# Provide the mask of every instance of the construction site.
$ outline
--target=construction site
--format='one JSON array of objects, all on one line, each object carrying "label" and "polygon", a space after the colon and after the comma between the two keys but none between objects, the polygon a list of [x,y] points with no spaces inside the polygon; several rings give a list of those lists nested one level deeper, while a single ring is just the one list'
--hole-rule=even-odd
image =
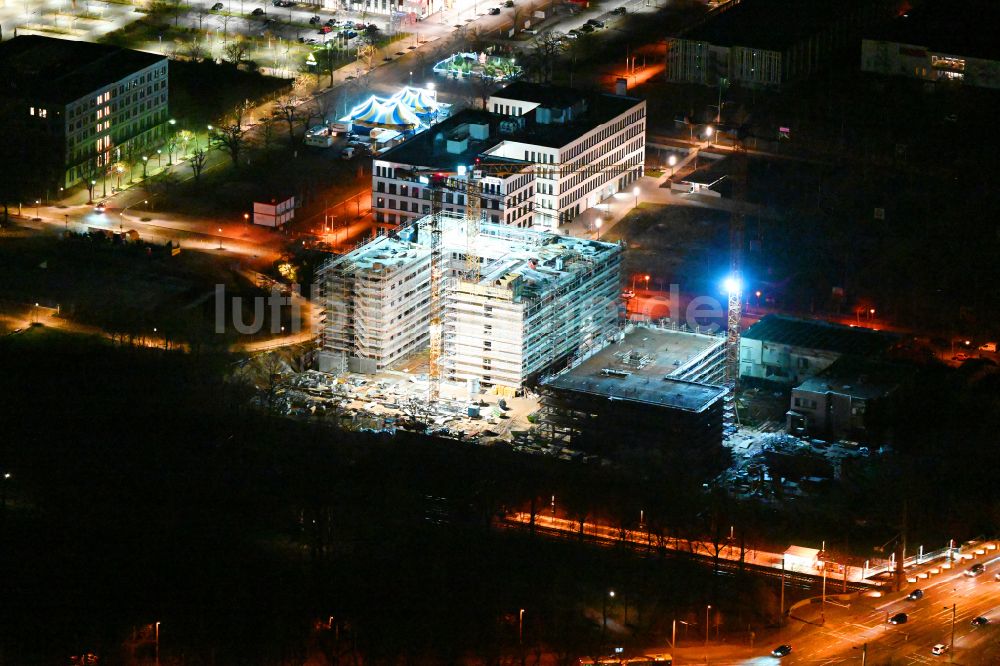
[{"label": "construction site", "polygon": [[[432,386],[437,378],[437,399],[467,401],[485,391],[509,397],[569,358],[599,347],[618,333],[622,247],[613,244],[479,221],[477,233],[470,234],[466,217],[447,212],[425,217],[389,236],[380,237],[350,253],[327,263],[321,272],[326,314],[321,341],[320,370],[369,374],[413,363],[413,355],[428,349],[435,372],[428,368]],[[441,274],[435,278],[436,260]]]},{"label": "construction site", "polygon": [[642,447],[674,448],[682,444],[695,449],[712,450],[722,444],[728,392],[723,385],[726,358],[724,337],[653,327],[629,327],[621,332],[616,341],[571,365],[540,383],[540,420],[545,439],[588,452],[607,453],[620,442]]}]

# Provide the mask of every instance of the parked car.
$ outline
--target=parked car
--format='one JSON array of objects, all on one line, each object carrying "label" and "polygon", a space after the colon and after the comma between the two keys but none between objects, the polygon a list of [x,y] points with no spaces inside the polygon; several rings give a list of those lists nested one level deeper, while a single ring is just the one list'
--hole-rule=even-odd
[{"label": "parked car", "polygon": [[582,34],[583,34],[580,30],[576,29],[571,29],[566,35],[566,39],[577,39]]},{"label": "parked car", "polygon": [[337,22],[337,20],[333,18],[331,18],[326,21],[325,25],[330,26],[335,26]]},{"label": "parked car", "polygon": [[622,292],[622,298],[627,300],[635,297],[635,292],[629,289]]},{"label": "parked car", "polygon": [[508,8],[512,8],[516,5],[515,4],[513,0],[506,0],[504,4],[504,7]]},{"label": "parked car", "polygon": [[978,347],[979,351],[995,353],[997,352],[997,342],[987,342],[982,345]]},{"label": "parked car", "polygon": [[330,33],[334,30],[331,26],[327,25],[322,25],[319,30],[319,34],[326,34]]},{"label": "parked car", "polygon": [[597,19],[590,19],[586,22],[596,28],[604,28],[606,24],[604,21]]},{"label": "parked car", "polygon": [[895,625],[904,624],[908,622],[908,617],[906,613],[898,613],[889,618],[889,623]]},{"label": "parked car", "polygon": [[989,617],[981,616],[976,616],[971,622],[972,626],[976,626],[977,627],[986,625],[990,623]]},{"label": "parked car", "polygon": [[579,29],[580,32],[585,33],[592,33],[596,31],[596,29],[593,25],[589,24],[583,24]]},{"label": "parked car", "polygon": [[525,33],[525,34],[536,35],[538,34],[538,29],[526,28],[521,31]]},{"label": "parked car", "polygon": [[614,9],[612,13],[619,15],[624,15],[628,12],[627,11],[626,7],[622,6],[619,6]]},{"label": "parked car", "polygon": [[321,20],[321,16],[315,15],[310,18],[309,23],[312,25],[318,24]]},{"label": "parked car", "polygon": [[933,646],[931,651],[933,655],[941,655],[945,654],[948,650],[948,645],[940,643]]},{"label": "parked car", "polygon": [[341,158],[345,160],[352,159],[355,155],[356,150],[354,146],[348,146],[343,149],[341,153]]},{"label": "parked car", "polygon": [[494,8],[490,8],[488,13],[491,15],[498,15],[501,13],[501,9],[498,7],[492,7]]},{"label": "parked car", "polygon": [[772,650],[771,655],[775,657],[781,657],[786,656],[792,652],[792,647],[788,644],[782,644]]},{"label": "parked car", "polygon": [[912,601],[921,599],[923,596],[923,591],[920,589],[915,589],[908,594],[906,598]]},{"label": "parked car", "polygon": [[221,11],[224,7],[223,3],[219,2],[217,2],[211,7],[212,11]]},{"label": "parked car", "polygon": [[264,14],[264,9],[259,7],[254,9],[251,13],[252,16],[259,16]]},{"label": "parked car", "polygon": [[106,204],[102,201],[103,202],[98,202],[94,207],[95,212],[100,213],[104,213],[106,209]]}]

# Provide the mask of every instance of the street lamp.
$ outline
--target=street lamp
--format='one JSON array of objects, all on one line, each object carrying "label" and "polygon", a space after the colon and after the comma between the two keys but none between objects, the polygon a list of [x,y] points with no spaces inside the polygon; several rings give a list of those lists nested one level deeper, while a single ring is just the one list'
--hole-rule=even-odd
[{"label": "street lamp", "polygon": [[37,198],[35,202],[36,206],[36,219],[40,219],[40,211],[39,213],[40,205],[40,200],[38,199]]},{"label": "street lamp", "polygon": [[143,162],[143,179],[144,181],[147,177],[148,160],[148,156],[144,155],[142,158]]},{"label": "street lamp", "polygon": [[705,642],[706,664],[708,660],[708,651],[709,629],[709,613],[712,607],[709,603],[706,608],[705,636]]},{"label": "street lamp", "polygon": [[157,163],[158,169],[161,165],[161,160],[162,150],[158,148],[156,151],[157,155]]},{"label": "street lamp", "polygon": [[640,188],[636,186],[636,187],[633,188],[633,193],[635,200],[635,207],[639,206],[638,205],[638,197],[640,192]]},{"label": "street lamp", "polygon": [[672,178],[675,172],[675,168],[677,163],[677,157],[675,154],[671,154],[668,158],[668,164],[671,169],[670,177]]},{"label": "street lamp", "polygon": [[599,218],[595,221],[595,226],[597,235],[597,239],[599,242],[600,238],[600,230],[602,226],[603,222],[603,220]]},{"label": "street lamp", "polygon": [[[122,209],[120,213],[120,232],[123,232],[123,222],[126,211],[131,207],[138,204],[140,202],[138,202],[129,205]],[[140,203],[144,204],[148,204],[148,200],[144,200]]]},{"label": "street lamp", "polygon": [[523,643],[523,620],[525,609],[521,608],[523,609],[519,609],[518,631],[519,639],[519,645]]},{"label": "street lamp", "polygon": [[222,238],[221,234],[222,234],[222,227],[218,228],[218,233],[220,234],[219,239],[219,250],[223,250]]},{"label": "street lamp", "polygon": [[712,126],[708,126],[705,131],[705,134],[707,141],[708,146],[711,146],[711,140],[714,133],[714,129]]},{"label": "street lamp", "polygon": [[[952,612],[951,626],[949,650],[949,663],[953,663],[954,649],[953,651],[954,646],[955,626],[957,604],[953,604],[951,608]],[[948,610],[946,605],[943,610]]]},{"label": "street lamp", "polygon": [[249,219],[249,213],[244,213],[243,216],[245,227],[248,225]]},{"label": "street lamp", "polygon": [[649,287],[649,282],[651,278],[652,277],[648,274],[644,276],[645,285],[645,289],[648,293]]}]

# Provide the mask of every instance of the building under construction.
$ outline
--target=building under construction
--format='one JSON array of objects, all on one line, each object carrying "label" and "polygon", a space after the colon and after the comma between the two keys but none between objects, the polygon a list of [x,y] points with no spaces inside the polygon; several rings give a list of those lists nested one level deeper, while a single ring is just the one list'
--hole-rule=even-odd
[{"label": "building under construction", "polygon": [[[431,341],[431,321],[440,319],[440,381],[450,386],[513,389],[544,375],[569,358],[602,346],[618,332],[622,247],[617,244],[570,237],[542,231],[481,222],[476,234],[470,234],[467,220],[458,214],[441,213],[436,220],[428,215],[390,236],[380,237],[346,255],[331,260],[319,272],[325,300],[325,321],[321,340],[320,369],[328,371],[379,372],[414,351],[426,349]],[[436,306],[432,278],[435,253],[440,257],[441,274]],[[439,247],[433,247],[434,229],[440,234]],[[470,263],[478,267],[472,275],[468,270]]]},{"label": "building under construction", "polygon": [[646,327],[638,327],[620,333],[617,340],[585,357],[541,383],[543,431],[554,441],[564,441],[576,449],[603,453],[623,442],[642,447],[669,447],[681,444],[700,450],[711,450],[722,443],[727,389],[722,385],[725,374],[725,337]]}]

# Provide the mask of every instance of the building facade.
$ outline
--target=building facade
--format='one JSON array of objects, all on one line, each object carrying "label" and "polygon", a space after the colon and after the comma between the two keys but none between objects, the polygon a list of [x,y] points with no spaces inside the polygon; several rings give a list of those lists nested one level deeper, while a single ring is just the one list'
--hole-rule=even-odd
[{"label": "building facade", "polygon": [[793,386],[825,370],[845,354],[873,357],[886,351],[896,340],[893,336],[868,329],[851,327],[814,320],[798,319],[776,315],[767,315],[743,333],[740,340],[740,377],[789,386]]},{"label": "building facade", "polygon": [[[646,108],[643,99],[603,94],[587,94],[571,89],[517,82],[490,96],[486,111],[466,110],[405,141],[373,161],[372,206],[377,222],[388,228],[405,224],[433,211],[431,179],[436,172],[456,176],[460,180],[475,172],[480,175],[476,186],[487,221],[511,226],[555,229],[642,177],[645,153]],[[440,203],[441,211],[463,214],[467,203],[463,187],[442,190]]]},{"label": "building facade", "polygon": [[927,3],[906,13],[884,28],[861,40],[861,67],[864,72],[915,79],[930,83],[938,83],[996,89],[1000,87],[1000,47],[995,36],[995,27],[1000,20],[1000,9],[995,2],[980,0],[957,0],[947,3]]},{"label": "building facade", "polygon": [[0,45],[0,85],[6,98],[6,113],[22,114],[53,139],[59,153],[51,157],[58,176],[50,185],[54,188],[68,188],[86,181],[102,182],[105,189],[112,189],[123,175],[117,163],[134,165],[164,142],[168,128],[168,59],[163,56],[98,44],[36,36],[19,36]]},{"label": "building facade", "polygon": [[[622,246],[487,222],[480,223],[478,235],[470,241],[465,218],[454,213],[441,213],[438,218],[441,232],[440,258],[442,271],[439,308],[442,331],[442,380],[453,384],[516,389],[578,350],[596,342],[617,326]],[[431,217],[426,217],[388,236],[379,237],[345,256],[332,259],[319,271],[325,305],[325,318],[321,340],[321,370],[378,372],[413,352],[427,349],[433,312],[431,274]],[[470,242],[479,267],[478,275],[468,275]]]},{"label": "building facade", "polygon": [[725,5],[705,23],[685,34],[667,41],[666,77],[668,81],[716,86],[726,82],[751,87],[771,88],[807,78],[833,62],[834,55],[854,44],[860,29],[887,19],[898,2],[894,0],[846,0],[836,3],[805,3],[792,0],[742,0]]}]

